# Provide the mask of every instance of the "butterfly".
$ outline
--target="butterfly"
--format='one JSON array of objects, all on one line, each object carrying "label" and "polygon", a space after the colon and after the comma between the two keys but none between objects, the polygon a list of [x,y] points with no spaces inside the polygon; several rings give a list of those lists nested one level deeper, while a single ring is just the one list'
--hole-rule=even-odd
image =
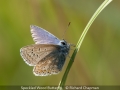
[{"label": "butterfly", "polygon": [[44,29],[34,25],[32,25],[30,26],[33,39],[35,43],[35,44],[30,45],[22,47],[20,50],[20,52],[21,56],[26,63],[30,66],[31,66],[35,67],[33,68],[33,72],[35,75],[36,76],[46,76],[50,75],[57,74],[61,71],[65,62],[67,56],[68,56],[70,48],[70,43],[67,43],[64,39],[62,40],[59,39],[52,34],[47,31]]}]

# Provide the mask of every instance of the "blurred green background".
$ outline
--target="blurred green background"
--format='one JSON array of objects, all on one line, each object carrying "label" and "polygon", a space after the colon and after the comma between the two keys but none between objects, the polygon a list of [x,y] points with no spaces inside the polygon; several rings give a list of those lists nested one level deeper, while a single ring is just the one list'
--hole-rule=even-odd
[{"label": "blurred green background", "polygon": [[[69,58],[67,58],[66,62],[62,71],[62,72],[57,75],[55,75],[44,77],[40,77],[34,76],[32,71],[33,67],[28,66],[23,60],[20,55],[20,48],[24,46],[29,45],[34,43],[31,36],[30,29],[31,24],[39,26],[47,30],[52,33],[56,36],[61,39],[63,38],[69,42],[69,43],[76,44],[83,30],[91,17],[96,10],[104,0],[21,0],[1,0],[0,3],[0,85],[57,85],[61,79],[64,73],[69,60]],[[108,5],[97,18],[89,30],[76,57],[73,65],[69,73],[66,83],[66,85],[120,85],[120,0],[113,0],[113,2]],[[72,22],[64,37],[61,37],[66,29],[69,22]],[[72,49],[70,55],[73,51]]]}]

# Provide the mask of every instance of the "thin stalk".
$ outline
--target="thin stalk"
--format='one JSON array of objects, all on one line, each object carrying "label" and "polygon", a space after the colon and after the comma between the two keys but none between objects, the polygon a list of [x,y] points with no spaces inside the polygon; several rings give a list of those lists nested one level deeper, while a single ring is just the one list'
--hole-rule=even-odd
[{"label": "thin stalk", "polygon": [[65,72],[62,79],[59,84],[58,86],[58,90],[63,90],[65,85],[68,74],[73,63],[76,55],[79,50],[82,43],[85,37],[85,36],[93,22],[100,13],[112,0],[105,0],[96,11],[91,18],[83,31],[83,32],[79,39],[75,49],[72,55],[72,57],[71,57]]}]

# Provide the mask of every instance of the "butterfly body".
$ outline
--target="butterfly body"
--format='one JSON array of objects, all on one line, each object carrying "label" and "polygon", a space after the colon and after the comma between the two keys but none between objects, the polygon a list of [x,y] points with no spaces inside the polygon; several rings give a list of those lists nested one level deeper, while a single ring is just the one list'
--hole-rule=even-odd
[{"label": "butterfly body", "polygon": [[56,37],[50,33],[43,29],[36,26],[31,26],[31,31],[33,39],[35,42],[35,44],[30,45],[23,47],[20,49],[20,53],[22,57],[27,64],[31,66],[34,66],[33,73],[37,76],[46,76],[54,74],[58,74],[61,71],[66,59],[67,55],[69,54],[70,44],[68,43],[64,40],[60,40]]}]

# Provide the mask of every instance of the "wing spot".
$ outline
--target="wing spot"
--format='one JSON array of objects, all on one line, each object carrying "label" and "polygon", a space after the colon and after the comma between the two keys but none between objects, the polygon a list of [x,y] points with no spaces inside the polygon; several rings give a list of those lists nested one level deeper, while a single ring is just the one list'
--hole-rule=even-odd
[{"label": "wing spot", "polygon": [[45,48],[44,50],[46,51],[48,49]]},{"label": "wing spot", "polygon": [[37,56],[38,58],[38,55]]},{"label": "wing spot", "polygon": [[45,60],[45,58],[42,59]]}]

